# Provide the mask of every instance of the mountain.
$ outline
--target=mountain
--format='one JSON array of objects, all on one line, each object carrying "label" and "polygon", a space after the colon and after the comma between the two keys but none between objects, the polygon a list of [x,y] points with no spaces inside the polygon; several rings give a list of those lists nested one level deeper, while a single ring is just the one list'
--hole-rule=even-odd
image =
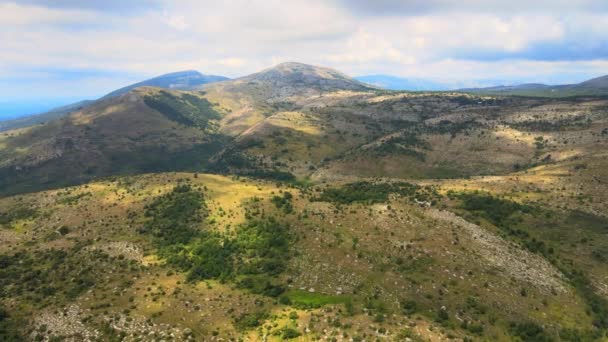
[{"label": "mountain", "polygon": [[169,73],[136,83],[116,90],[109,93],[102,98],[112,97],[124,94],[133,89],[140,87],[147,86],[180,90],[185,90],[194,88],[203,84],[227,80],[228,78],[223,76],[209,75],[204,75],[197,71],[181,71],[179,72]]},{"label": "mountain", "polygon": [[394,90],[423,91],[435,91],[448,90],[449,88],[447,85],[437,82],[422,79],[410,78],[404,78],[387,75],[367,75],[355,77],[355,79],[368,84],[385,89]]},{"label": "mountain", "polygon": [[328,68],[292,62],[286,62],[250,75],[227,81],[203,85],[197,88],[205,92],[207,98],[212,102],[229,109],[230,113],[222,120],[221,131],[225,134],[232,136],[238,135],[250,128],[256,123],[260,123],[273,113],[282,110],[286,110],[299,101],[314,98],[322,99],[326,95],[338,93],[344,94],[351,93],[377,91],[376,87],[362,83],[338,71]]},{"label": "mountain", "polygon": [[199,87],[201,89],[244,94],[258,100],[269,102],[275,102],[293,99],[299,97],[320,96],[325,92],[330,92],[338,90],[347,91],[368,91],[377,88],[359,81],[333,69],[292,62],[286,62],[250,75],[230,81],[212,85]]},{"label": "mountain", "polygon": [[608,145],[607,98],[537,98],[453,92],[384,92],[332,69],[288,62],[239,79],[201,85],[189,90],[138,87],[123,94],[98,100],[60,119],[0,133],[0,340],[70,340],[283,341],[287,340],[418,341],[591,341],[604,339],[608,331],[608,269],[606,265],[608,214]]},{"label": "mountain", "polygon": [[292,87],[301,89],[312,88],[322,91],[343,90],[365,90],[370,89],[370,87],[340,72],[333,69],[293,62],[285,62],[257,73],[236,80],[240,83],[254,83],[277,87]]},{"label": "mountain", "polygon": [[546,97],[561,97],[584,96],[604,96],[608,95],[608,76],[602,76],[576,84],[556,85],[550,85],[534,83],[509,86],[500,86],[481,88],[460,89],[459,91],[468,92],[493,94],[527,96]]},{"label": "mountain", "polygon": [[[159,76],[120,88],[105,95],[100,99],[105,99],[121,95],[139,87],[149,86],[170,89],[179,89],[184,90],[194,88],[203,84],[229,80],[226,77],[213,75],[205,75],[195,71],[180,71]],[[63,117],[87,106],[94,102],[93,100],[85,100],[59,107],[42,113],[30,115],[10,120],[0,121],[0,132],[18,128],[26,127]]]},{"label": "mountain", "polygon": [[608,89],[608,75],[604,76],[603,76],[591,79],[578,84],[576,87],[581,88],[601,89],[605,90]]}]

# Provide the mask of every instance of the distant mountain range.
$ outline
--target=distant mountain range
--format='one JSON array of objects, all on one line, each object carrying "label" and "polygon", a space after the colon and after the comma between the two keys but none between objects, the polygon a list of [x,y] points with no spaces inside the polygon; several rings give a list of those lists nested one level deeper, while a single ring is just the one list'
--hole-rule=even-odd
[{"label": "distant mountain range", "polygon": [[532,83],[508,86],[498,86],[482,88],[467,88],[458,90],[465,92],[501,95],[531,96],[536,97],[559,97],[582,96],[595,96],[608,95],[608,75],[588,80],[577,84],[555,85],[551,85]]},{"label": "distant mountain range", "polygon": [[[461,84],[450,82],[445,82],[416,78],[406,78],[381,74],[360,76],[352,78],[330,69],[315,67],[314,71],[310,66],[297,63],[284,63],[276,67],[245,77],[236,79],[242,81],[235,84],[248,83],[254,84],[260,80],[268,81],[279,80],[273,83],[271,88],[278,96],[293,91],[294,82],[284,79],[284,75],[296,75],[291,77],[297,77],[306,85],[311,80],[317,80],[318,73],[325,77],[322,83],[309,88],[310,91],[318,91],[322,92],[324,88],[337,86],[347,89],[360,90],[372,87],[400,91],[454,91],[495,95],[507,95],[541,97],[594,96],[608,95],[608,75],[588,80],[577,84],[555,85],[549,85],[538,83],[527,83],[515,85],[503,85],[486,87],[462,88]],[[223,76],[203,74],[197,71],[189,70],[165,74],[120,88],[105,95],[100,99],[106,99],[124,94],[136,88],[146,86],[179,90],[190,90],[197,89],[206,84],[230,80]],[[15,119],[0,121],[0,132],[42,123],[61,117],[90,105],[95,100],[85,100],[59,107],[42,113],[25,116]],[[497,84],[501,82],[496,80],[481,80],[480,84]]]},{"label": "distant mountain range", "polygon": [[103,97],[103,98],[107,98],[121,95],[135,88],[143,86],[150,86],[162,88],[182,90],[187,90],[203,84],[227,80],[230,79],[224,76],[210,75],[206,75],[196,71],[190,70],[188,71],[183,71],[166,74],[136,83],[113,91]]},{"label": "distant mountain range", "polygon": [[505,81],[493,80],[482,80],[478,81],[479,86],[475,87],[463,87],[463,83],[453,82],[446,82],[415,78],[405,78],[388,75],[367,75],[355,77],[359,81],[385,89],[392,90],[419,91],[453,91],[479,93],[499,95],[508,95],[542,97],[594,96],[608,95],[608,76],[604,76],[588,80],[578,84],[550,85],[539,83],[526,83],[510,85]]},{"label": "distant mountain range", "polygon": [[[228,80],[229,78],[223,76],[211,75],[206,75],[196,71],[188,70],[190,71],[184,71],[169,73],[129,85],[111,92],[102,97],[101,99],[106,99],[124,94],[138,87],[149,86],[170,89],[184,90],[193,89],[204,84]],[[29,126],[46,122],[58,118],[62,117],[76,111],[80,110],[96,101],[94,100],[85,100],[55,108],[42,113],[29,115],[14,119],[4,121],[0,121],[0,132]]]}]

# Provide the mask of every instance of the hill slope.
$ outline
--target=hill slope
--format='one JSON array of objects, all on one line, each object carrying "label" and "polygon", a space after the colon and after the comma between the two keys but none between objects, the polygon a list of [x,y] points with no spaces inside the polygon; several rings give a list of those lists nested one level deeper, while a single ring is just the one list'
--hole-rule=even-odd
[{"label": "hill slope", "polygon": [[604,339],[608,330],[608,271],[606,264],[608,214],[608,100],[593,98],[556,99],[453,93],[409,93],[373,89],[331,69],[288,63],[239,79],[207,84],[192,92],[141,86],[119,96],[102,99],[57,121],[0,133],[0,340],[116,340],[321,340],[591,341]]},{"label": "hill slope", "polygon": [[[170,89],[176,89],[185,90],[194,88],[203,84],[217,82],[229,79],[223,76],[209,75],[205,75],[195,71],[182,71],[162,75],[121,88],[111,92],[101,98],[104,99],[121,95],[139,87],[149,86]],[[43,113],[35,114],[11,120],[0,121],[0,132],[20,128],[26,127],[60,118],[79,110],[96,101],[92,100],[84,100],[75,103],[53,109]]]}]

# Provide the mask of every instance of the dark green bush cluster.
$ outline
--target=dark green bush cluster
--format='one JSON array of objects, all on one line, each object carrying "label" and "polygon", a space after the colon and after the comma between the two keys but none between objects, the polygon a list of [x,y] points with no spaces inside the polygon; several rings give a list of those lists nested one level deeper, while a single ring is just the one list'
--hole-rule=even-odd
[{"label": "dark green bush cluster", "polygon": [[413,314],[417,312],[419,308],[417,302],[413,300],[401,300],[400,302],[400,306],[404,314],[409,315]]},{"label": "dark green bush cluster", "polygon": [[2,307],[0,307],[0,341],[10,342],[14,342],[23,341],[27,339],[23,336],[21,330],[23,326],[23,322],[19,322],[13,317],[9,313],[9,311]]},{"label": "dark green bush cluster", "polygon": [[186,244],[199,235],[198,224],[202,221],[202,217],[206,211],[203,194],[192,189],[190,185],[186,184],[177,185],[170,193],[159,197],[152,203],[146,206],[144,215],[149,218],[141,232],[151,233],[156,239],[157,244],[161,247],[165,247],[177,244]]},{"label": "dark green bush cluster", "polygon": [[213,109],[211,103],[205,99],[194,96],[189,94],[185,94],[179,97],[171,94],[165,91],[161,91],[157,96],[145,96],[144,99],[145,104],[161,113],[171,120],[187,126],[194,126],[205,129],[209,124],[209,120],[220,119],[221,115]]},{"label": "dark green bush cluster", "polygon": [[457,133],[465,132],[466,136],[467,132],[474,129],[484,127],[480,123],[475,120],[464,121],[458,122],[454,122],[447,120],[441,120],[440,122],[434,125],[428,125],[424,127],[424,131],[429,133],[436,134],[451,134],[452,137],[455,137]]},{"label": "dark green bush cluster", "polygon": [[594,286],[584,273],[579,270],[574,270],[574,271],[566,273],[579,294],[584,298],[594,318],[593,323],[595,327],[602,329],[608,329],[608,300],[597,294]]},{"label": "dark green bush cluster", "polygon": [[60,204],[71,205],[78,204],[79,200],[83,198],[88,196],[92,196],[92,192],[87,192],[83,193],[71,196],[64,197],[58,200],[57,203]]},{"label": "dark green bush cluster", "polygon": [[249,289],[253,292],[276,297],[284,291],[283,287],[274,283],[274,277],[284,270],[289,253],[290,238],[286,227],[272,218],[261,220],[252,220],[238,227],[234,236],[230,236],[204,230],[198,228],[206,209],[203,199],[203,195],[186,184],[175,186],[171,193],[158,197],[146,210],[147,221],[142,232],[153,234],[160,249],[160,255],[170,263],[187,272],[189,281],[208,279],[233,280],[238,286]]},{"label": "dark green bush cluster", "polygon": [[276,330],[272,335],[279,336],[284,340],[287,340],[294,339],[302,335],[298,330],[291,327],[283,327],[283,328]]},{"label": "dark green bush cluster", "polygon": [[112,270],[117,276],[127,271],[134,270],[133,261],[111,257],[100,251],[96,250],[88,251],[82,245],[78,245],[68,250],[51,249],[31,252],[25,251],[10,255],[0,255],[0,298],[10,298],[21,297],[36,305],[45,305],[51,303],[57,303],[63,300],[71,300],[77,297],[85,291],[95,286],[99,278],[99,274],[105,274]]},{"label": "dark green bush cluster", "polygon": [[296,180],[296,177],[292,173],[273,169],[267,170],[261,169],[247,172],[240,172],[239,174],[250,177],[263,179],[274,180],[281,182],[292,182]]},{"label": "dark green bush cluster", "polygon": [[532,207],[508,200],[495,197],[488,193],[474,191],[476,192],[466,192],[456,194],[452,193],[448,195],[462,199],[462,207],[467,210],[477,213],[497,226],[501,226],[505,225],[513,214],[519,212],[528,213],[532,211]]},{"label": "dark green bush cluster", "polygon": [[268,313],[261,311],[257,311],[255,312],[245,313],[241,315],[234,320],[236,328],[242,331],[252,329],[257,327],[261,325],[266,318],[268,317]]},{"label": "dark green bush cluster", "polygon": [[374,149],[374,152],[381,155],[398,154],[402,154],[411,156],[422,161],[426,160],[424,153],[414,149],[415,148],[426,150],[430,150],[430,143],[420,139],[416,134],[407,132],[399,136],[392,137]]},{"label": "dark green bush cluster", "polygon": [[0,212],[0,225],[9,224],[14,221],[36,217],[38,215],[38,211],[34,208],[31,208],[26,206],[19,206],[8,209],[6,212]]},{"label": "dark green bush cluster", "polygon": [[558,131],[575,130],[589,127],[591,123],[585,115],[578,116],[558,119],[546,120],[533,120],[509,123],[510,126],[516,129],[530,131],[549,132]]},{"label": "dark green bush cluster", "polygon": [[510,326],[510,330],[512,335],[518,337],[523,341],[546,342],[555,340],[539,325],[533,322],[513,322]]},{"label": "dark green bush cluster", "polygon": [[391,183],[356,182],[344,185],[338,188],[331,188],[324,190],[320,196],[315,200],[346,204],[350,204],[355,202],[376,203],[382,203],[387,201],[390,194],[394,193],[412,199],[416,199],[420,201],[434,201],[441,196],[431,188],[423,187],[405,182]]},{"label": "dark green bush cluster", "polygon": [[292,201],[293,195],[289,192],[283,192],[283,196],[273,196],[272,200],[271,201],[278,209],[282,209],[286,214],[292,213],[293,212],[293,208]]},{"label": "dark green bush cluster", "polygon": [[260,221],[250,221],[242,225],[237,230],[236,237],[228,237],[213,233],[205,233],[193,246],[189,280],[197,280],[215,278],[235,281],[239,287],[247,289],[255,293],[276,297],[284,292],[284,287],[275,283],[275,277],[284,271],[289,254],[289,244],[290,238],[286,228],[273,218]]}]

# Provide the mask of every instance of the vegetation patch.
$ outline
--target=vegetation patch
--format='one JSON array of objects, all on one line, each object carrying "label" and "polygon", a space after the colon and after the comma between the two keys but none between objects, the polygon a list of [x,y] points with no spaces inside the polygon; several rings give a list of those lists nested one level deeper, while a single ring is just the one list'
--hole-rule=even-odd
[{"label": "vegetation patch", "polygon": [[145,216],[149,219],[144,226],[142,232],[153,234],[159,247],[168,247],[180,244],[186,244],[199,235],[198,226],[206,212],[203,194],[194,190],[189,184],[182,184],[176,186],[170,193],[159,197],[152,203],[145,208]]},{"label": "vegetation patch", "polygon": [[25,322],[21,322],[10,315],[8,310],[0,306],[0,341],[10,342],[14,342],[23,341],[27,339],[22,335],[22,331]]},{"label": "vegetation patch", "polygon": [[324,190],[316,200],[344,204],[349,204],[357,202],[372,203],[383,203],[388,201],[390,194],[397,194],[404,197],[407,197],[412,200],[427,201],[433,204],[440,196],[434,189],[404,182],[392,183],[355,182],[344,185],[338,188],[331,188]]},{"label": "vegetation patch", "polygon": [[284,213],[288,214],[293,212],[293,208],[292,201],[293,196],[290,192],[284,191],[286,192],[283,192],[282,196],[274,196],[271,200],[274,205],[279,209],[282,209]]},{"label": "vegetation patch", "polygon": [[261,325],[268,316],[269,316],[267,312],[263,311],[254,311],[256,312],[244,313],[235,319],[234,322],[236,328],[241,331],[248,330],[255,328]]},{"label": "vegetation patch", "polygon": [[529,213],[534,209],[530,206],[521,204],[508,200],[499,198],[483,192],[475,191],[476,192],[451,193],[447,194],[452,197],[458,197],[462,202],[462,208],[480,215],[494,224],[498,226],[502,226],[506,224],[508,219],[515,213],[520,212]]},{"label": "vegetation patch", "polygon": [[0,255],[0,298],[5,299],[19,297],[36,306],[40,307],[51,304],[60,304],[74,299],[87,290],[96,286],[100,274],[108,274],[109,270],[118,277],[125,272],[138,270],[138,266],[131,261],[120,258],[114,258],[98,250],[93,251],[85,250],[84,245],[80,244],[68,250],[51,249],[29,252],[25,251],[10,255],[6,254]]},{"label": "vegetation patch", "polygon": [[57,201],[58,204],[70,205],[74,205],[79,203],[80,199],[92,196],[92,192],[84,192],[86,193],[76,194],[78,195],[67,196],[62,198]]},{"label": "vegetation patch", "polygon": [[34,218],[38,215],[38,211],[34,208],[23,205],[19,206],[16,206],[4,212],[0,212],[0,225],[7,225],[15,221],[27,219]]},{"label": "vegetation patch", "polygon": [[518,322],[510,324],[510,328],[512,335],[517,337],[523,341],[547,342],[554,341],[551,335],[547,334],[543,328],[539,325],[533,322]]},{"label": "vegetation patch", "polygon": [[171,193],[158,197],[146,210],[147,221],[142,232],[152,234],[160,250],[159,254],[172,264],[188,273],[188,280],[193,281],[208,279],[217,279],[236,282],[238,286],[256,293],[277,297],[284,291],[284,287],[276,283],[276,276],[284,271],[289,254],[290,237],[287,228],[273,218],[261,220],[251,220],[239,226],[233,236],[206,230],[199,228],[206,211],[202,194],[186,184],[175,186]]},{"label": "vegetation patch", "polygon": [[351,296],[341,295],[328,295],[322,294],[303,291],[289,291],[282,296],[280,300],[282,302],[290,304],[295,307],[302,308],[318,308],[325,305],[340,304],[347,305],[352,302]]},{"label": "vegetation patch", "polygon": [[204,129],[208,127],[210,120],[217,120],[221,119],[221,114],[214,110],[211,103],[205,99],[188,94],[184,94],[180,96],[176,96],[164,91],[160,91],[158,95],[144,97],[145,104],[158,111],[170,120],[174,121],[187,126],[195,126]]},{"label": "vegetation patch", "polygon": [[408,132],[398,136],[389,138],[380,145],[374,149],[374,153],[382,155],[402,154],[410,156],[422,161],[425,161],[425,154],[419,151],[420,149],[424,150],[428,150],[431,148],[429,143],[421,139],[416,135]]}]

